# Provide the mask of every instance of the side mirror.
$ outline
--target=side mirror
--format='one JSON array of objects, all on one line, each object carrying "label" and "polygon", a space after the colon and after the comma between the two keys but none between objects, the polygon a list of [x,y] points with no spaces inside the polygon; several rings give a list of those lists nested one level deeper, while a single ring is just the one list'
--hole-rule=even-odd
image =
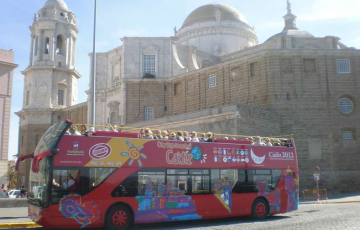
[{"label": "side mirror", "polygon": [[55,155],[59,153],[59,149],[52,149],[51,152],[52,155]]}]

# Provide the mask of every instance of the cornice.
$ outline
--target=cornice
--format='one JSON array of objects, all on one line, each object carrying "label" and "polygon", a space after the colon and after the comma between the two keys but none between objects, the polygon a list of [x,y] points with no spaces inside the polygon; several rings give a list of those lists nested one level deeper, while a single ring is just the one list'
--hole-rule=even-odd
[{"label": "cornice", "polygon": [[53,109],[54,108],[36,108],[34,109],[22,109],[21,111],[15,112],[16,115],[20,117],[21,116],[31,114],[46,114],[51,113],[57,110]]},{"label": "cornice", "polygon": [[28,66],[26,69],[21,72],[24,76],[25,75],[29,72],[30,72],[38,70],[48,70],[61,71],[73,74],[77,79],[81,78],[82,77],[80,73],[75,69],[68,69],[60,67],[52,66]]},{"label": "cornice", "polygon": [[18,67],[18,65],[13,63],[6,62],[0,61],[0,65],[4,65],[9,67],[13,69],[12,70]]},{"label": "cornice", "polygon": [[240,35],[247,38],[252,39],[258,42],[258,40],[257,36],[253,33],[247,30],[242,28],[224,27],[204,27],[206,28],[201,28],[187,31],[180,34],[176,36],[176,40],[175,41],[176,43],[181,42],[200,35],[215,35],[221,33],[219,34],[234,35]]}]

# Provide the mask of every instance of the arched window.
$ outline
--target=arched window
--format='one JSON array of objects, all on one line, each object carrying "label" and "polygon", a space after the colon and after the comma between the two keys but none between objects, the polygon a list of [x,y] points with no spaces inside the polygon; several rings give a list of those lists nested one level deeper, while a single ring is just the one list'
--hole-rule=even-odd
[{"label": "arched window", "polygon": [[57,37],[56,50],[56,54],[61,55],[63,55],[63,39],[61,35],[58,35]]},{"label": "arched window", "polygon": [[49,53],[50,45],[50,41],[48,37],[46,37],[45,40],[45,45],[44,54],[48,54]]},{"label": "arched window", "polygon": [[58,90],[58,105],[64,105],[64,90]]},{"label": "arched window", "polygon": [[116,125],[117,121],[116,113],[114,112],[112,112],[111,115],[110,119],[111,125]]}]

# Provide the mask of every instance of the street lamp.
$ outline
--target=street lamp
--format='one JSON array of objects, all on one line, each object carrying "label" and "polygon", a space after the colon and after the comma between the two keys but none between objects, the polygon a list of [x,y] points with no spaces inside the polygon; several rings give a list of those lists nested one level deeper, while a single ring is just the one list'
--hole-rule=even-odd
[{"label": "street lamp", "polygon": [[95,129],[95,96],[96,72],[96,49],[95,45],[96,41],[96,25],[97,5],[97,0],[95,0],[94,11],[94,22],[93,39],[93,43],[92,62],[92,71],[90,83],[91,91],[91,97],[90,116],[90,123]]}]

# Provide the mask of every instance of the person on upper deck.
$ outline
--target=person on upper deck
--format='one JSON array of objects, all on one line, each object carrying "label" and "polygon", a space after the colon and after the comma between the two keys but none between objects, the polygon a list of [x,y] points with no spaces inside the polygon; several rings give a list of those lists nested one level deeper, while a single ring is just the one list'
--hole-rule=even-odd
[{"label": "person on upper deck", "polygon": [[180,141],[184,141],[183,133],[180,131],[178,131],[177,134],[177,139]]},{"label": "person on upper deck", "polygon": [[71,135],[75,135],[80,136],[81,134],[81,133],[77,131],[77,127],[76,126],[72,126],[71,125],[70,130]]},{"label": "person on upper deck", "polygon": [[139,138],[143,138],[145,134],[145,131],[143,127],[139,132]]},{"label": "person on upper deck", "polygon": [[207,135],[204,133],[202,133],[200,138],[200,142],[206,142],[207,140],[205,136]]},{"label": "person on upper deck", "polygon": [[214,134],[210,132],[209,131],[206,135],[207,139],[206,142],[214,142]]},{"label": "person on upper deck", "polygon": [[159,130],[155,130],[154,132],[155,136],[154,134],[154,139],[160,140],[163,139],[162,134],[161,136],[161,131]]},{"label": "person on upper deck", "polygon": [[162,140],[168,140],[169,139],[168,134],[168,132],[166,131],[162,131]]},{"label": "person on upper deck", "polygon": [[191,137],[189,135],[187,131],[184,131],[183,133],[184,137],[184,141],[191,141]]},{"label": "person on upper deck", "polygon": [[145,136],[142,138],[147,139],[152,139],[153,138],[153,134],[152,131],[148,128],[146,128],[145,131]]},{"label": "person on upper deck", "polygon": [[265,145],[262,141],[261,137],[259,136],[255,136],[254,139],[253,145]]},{"label": "person on upper deck", "polygon": [[273,146],[270,140],[270,138],[265,138],[264,141],[265,139],[264,144],[266,146]]},{"label": "person on upper deck", "polygon": [[173,131],[170,135],[170,140],[177,141],[178,140],[175,133]]},{"label": "person on upper deck", "polygon": [[194,131],[192,131],[191,134],[191,141],[196,142],[200,142],[200,141],[197,136],[197,133]]}]

